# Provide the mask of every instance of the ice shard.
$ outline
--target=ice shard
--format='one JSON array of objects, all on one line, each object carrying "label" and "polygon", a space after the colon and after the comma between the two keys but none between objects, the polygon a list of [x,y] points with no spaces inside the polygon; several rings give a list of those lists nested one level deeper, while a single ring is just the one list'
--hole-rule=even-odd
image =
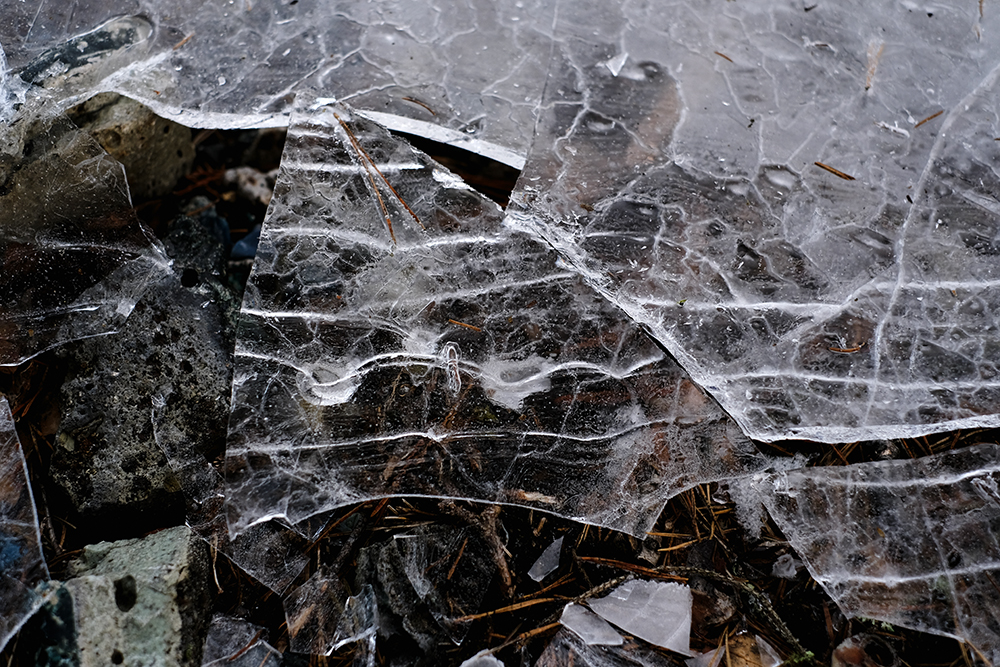
[{"label": "ice shard", "polygon": [[596,614],[627,632],[658,646],[686,655],[691,655],[689,646],[692,608],[692,592],[686,585],[673,582],[650,581],[631,579],[620,585],[608,595],[602,598],[588,600],[588,604]]},{"label": "ice shard", "polygon": [[763,3],[700,3],[577,5],[554,26],[555,51],[531,151],[513,205],[526,227],[545,237],[592,286],[651,330],[752,437],[763,439],[808,438],[831,442],[905,436],[999,422],[994,348],[1000,343],[997,310],[998,171],[1000,120],[996,110],[1000,64],[1000,13],[969,6],[772,1]]},{"label": "ice shard", "polygon": [[848,616],[863,616],[918,630],[958,638],[974,646],[992,665],[1000,662],[1000,599],[997,594],[1000,571],[1000,447],[991,443],[914,460],[895,460],[838,467],[813,467],[763,477],[756,484],[769,511],[813,576]]},{"label": "ice shard", "polygon": [[226,469],[229,525],[234,533],[274,516],[293,524],[343,504],[394,495],[441,496],[526,505],[635,533],[646,531],[668,497],[692,485],[761,467],[763,459],[717,406],[645,333],[571,271],[549,247],[506,222],[500,208],[428,158],[344,106],[318,104],[294,120],[241,313]]},{"label": "ice shard", "polygon": [[19,89],[17,82],[10,82],[7,91],[0,90],[0,99],[10,93],[6,115],[0,118],[0,365],[15,365],[60,343],[110,333],[131,313],[148,280],[167,270],[167,260],[160,246],[134,215],[122,165],[110,157],[90,136],[76,128],[41,92]]},{"label": "ice shard", "polygon": [[368,3],[310,0],[216,0],[200,3],[179,0],[46,3],[42,0],[0,0],[0,43],[6,47],[11,65],[24,80],[55,89],[70,103],[95,92],[114,91],[140,101],[159,114],[192,127],[260,127],[286,125],[295,94],[312,87],[372,112],[396,129],[463,146],[519,167],[529,144],[538,101],[546,76],[556,1],[498,2],[479,0],[436,7],[431,3]]},{"label": "ice shard", "polygon": [[6,398],[0,397],[0,606],[3,610],[0,620],[0,650],[4,647],[21,626],[43,603],[43,596],[34,588],[49,577],[41,546],[37,515],[28,478],[27,468]]}]

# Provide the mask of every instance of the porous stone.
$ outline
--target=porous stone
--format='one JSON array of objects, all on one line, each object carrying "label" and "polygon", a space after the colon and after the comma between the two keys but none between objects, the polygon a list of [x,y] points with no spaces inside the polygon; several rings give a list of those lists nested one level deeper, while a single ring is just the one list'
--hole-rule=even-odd
[{"label": "porous stone", "polygon": [[36,654],[36,664],[87,667],[122,665],[129,667],[194,667],[201,664],[202,647],[208,630],[213,589],[210,585],[210,563],[207,545],[188,528],[181,526],[158,532],[142,538],[87,546],[79,559],[70,564],[71,579],[52,585],[58,588],[54,603],[43,608],[41,615],[52,620],[43,624],[43,641]]},{"label": "porous stone", "polygon": [[195,149],[190,129],[156,115],[147,107],[133,100],[114,93],[101,93],[69,111],[68,115],[83,129],[88,131],[106,151],[124,165],[131,194],[134,202],[162,196],[170,192],[181,177],[190,170],[195,156]]},{"label": "porous stone", "polygon": [[197,221],[183,219],[167,239],[175,258],[174,271],[150,286],[121,330],[114,334],[86,340],[62,350],[68,371],[61,390],[62,418],[51,463],[50,479],[68,500],[79,521],[100,539],[130,537],[156,528],[184,522],[184,489],[192,480],[184,472],[186,462],[197,458],[210,460],[223,452],[227,427],[231,373],[231,330],[235,303],[221,281],[222,250],[211,251],[212,238]]}]

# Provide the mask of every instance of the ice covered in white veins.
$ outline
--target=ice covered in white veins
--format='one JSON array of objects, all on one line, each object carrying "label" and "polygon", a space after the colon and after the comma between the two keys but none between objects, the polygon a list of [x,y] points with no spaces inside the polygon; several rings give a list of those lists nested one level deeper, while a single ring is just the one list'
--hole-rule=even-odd
[{"label": "ice covered in white veins", "polygon": [[913,460],[895,460],[838,467],[813,467],[763,477],[754,482],[770,513],[816,581],[820,583],[848,616],[861,616],[927,632],[959,638],[973,646],[993,664],[1000,664],[1000,599],[996,588],[1000,575],[1000,447],[991,443]]},{"label": "ice covered in white veins", "polygon": [[11,65],[24,79],[55,89],[69,102],[106,89],[139,100],[159,114],[192,127],[219,128],[285,126],[296,94],[313,86],[332,97],[372,111],[379,121],[402,131],[469,148],[519,168],[530,142],[536,109],[547,71],[556,0],[360,3],[353,0],[254,0],[250,3],[215,0],[193,4],[185,0],[110,0],[98,3],[69,0],[53,4],[40,0],[0,0],[0,43],[6,47]]},{"label": "ice covered in white veins", "polygon": [[[5,116],[0,117],[0,365],[15,365],[59,344],[112,332],[130,313],[151,278],[169,271],[167,257],[151,233],[140,223],[133,210],[122,165],[108,155],[97,142],[62,115],[45,93],[34,89],[11,94]],[[12,90],[20,87],[14,80]]]},{"label": "ice covered in white veins", "polygon": [[43,597],[34,587],[49,577],[41,546],[36,511],[28,478],[27,468],[6,398],[0,397],[0,610],[0,651],[43,602]]},{"label": "ice covered in white veins", "polygon": [[[1000,425],[1000,387],[995,350],[1000,344],[1000,242],[998,74],[1000,70],[1000,13],[972,4],[937,6],[924,12],[906,3],[771,1],[748,3],[628,3],[613,11],[603,3],[578,4],[555,25],[555,50],[536,133],[512,206],[524,228],[544,237],[563,254],[569,267],[653,333],[753,438],[808,438],[831,442],[913,435],[977,425]],[[628,58],[617,73],[607,67],[608,58],[627,51]]]},{"label": "ice covered in white veins", "polygon": [[439,496],[525,505],[638,534],[648,530],[667,498],[695,484],[761,469],[766,463],[718,406],[638,327],[561,262],[548,245],[506,223],[501,208],[456,179],[440,177],[444,168],[345,106],[316,106],[303,100],[304,111],[294,118],[240,317],[226,472],[229,528],[234,534],[261,520],[279,516],[293,524],[338,506],[393,495]]},{"label": "ice covered in white veins", "polygon": [[638,579],[630,579],[616,588],[606,597],[588,600],[589,607],[600,616],[628,633],[641,638],[655,645],[686,655],[692,655],[689,646],[693,597],[689,587],[675,582],[649,581]]}]

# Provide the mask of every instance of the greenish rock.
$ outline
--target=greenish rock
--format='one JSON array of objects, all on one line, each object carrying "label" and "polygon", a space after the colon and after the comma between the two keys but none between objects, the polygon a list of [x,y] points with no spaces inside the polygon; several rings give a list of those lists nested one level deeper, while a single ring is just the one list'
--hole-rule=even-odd
[{"label": "greenish rock", "polygon": [[[160,531],[139,539],[100,543],[85,547],[80,558],[70,565],[71,578],[59,584],[59,603],[42,610],[55,621],[49,625],[72,630],[71,639],[63,633],[45,632],[46,637],[36,659],[39,666],[107,667],[117,665],[128,667],[198,667],[201,663],[202,649],[209,625],[213,588],[210,584],[210,563],[207,545],[185,526]],[[67,594],[70,599],[72,614],[67,614]]]}]

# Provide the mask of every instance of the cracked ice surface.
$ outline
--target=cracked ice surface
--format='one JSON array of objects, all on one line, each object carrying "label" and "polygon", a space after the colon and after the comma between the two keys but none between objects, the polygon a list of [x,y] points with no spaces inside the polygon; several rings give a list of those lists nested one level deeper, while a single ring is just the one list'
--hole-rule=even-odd
[{"label": "cracked ice surface", "polygon": [[556,3],[552,0],[447,2],[395,2],[361,3],[350,0],[211,0],[207,2],[184,0],[112,0],[100,3],[0,0],[0,43],[6,47],[11,66],[27,80],[58,88],[69,97],[109,90],[137,99],[163,116],[196,128],[284,126],[295,94],[310,87],[376,113],[380,121],[397,129],[468,147],[518,167],[529,144],[538,100],[546,75]]},{"label": "cracked ice surface", "polygon": [[471,148],[519,167],[530,147],[529,165],[515,202],[527,228],[549,240],[593,287],[646,326],[754,437],[769,440],[797,437],[836,441],[905,436],[976,425],[997,425],[998,274],[997,119],[1000,13],[976,6],[777,0],[759,3],[573,3],[571,11],[554,0],[415,4],[261,0],[68,2],[0,0],[0,39],[16,72],[72,101],[99,90],[115,90],[193,127],[284,125],[294,94],[312,86],[392,127]]},{"label": "cracked ice surface", "polygon": [[14,424],[6,398],[0,397],[0,606],[3,610],[0,620],[0,650],[42,603],[42,596],[34,590],[35,585],[49,578],[42,552],[37,518],[25,461],[15,430]]},{"label": "cracked ice surface", "polygon": [[75,127],[42,92],[27,90],[17,81],[0,79],[0,214],[0,365],[14,365],[63,342],[111,333],[130,314],[151,276],[166,269],[168,262],[157,242],[135,217],[122,165],[108,155],[88,134]]},{"label": "cracked ice surface", "polygon": [[767,476],[754,483],[769,511],[797,553],[803,557],[812,575],[849,616],[863,616],[918,630],[960,638],[972,644],[993,664],[1000,662],[1000,599],[997,595],[997,583],[1000,579],[1000,446],[990,444],[952,451],[922,459],[858,464],[844,467],[808,468]]},{"label": "cracked ice surface", "polygon": [[997,114],[1000,14],[978,9],[899,3],[792,2],[625,4],[620,14],[598,3],[561,15],[555,31],[558,51],[547,84],[536,136],[513,205],[525,225],[547,238],[588,281],[662,340],[698,382],[710,390],[750,436],[770,440],[800,436],[829,442],[911,435],[980,424],[998,425],[997,314],[1000,303],[997,179],[1000,127]]},{"label": "cracked ice surface", "polygon": [[269,517],[282,517],[293,524],[343,504],[394,495],[443,496],[522,504],[635,533],[648,529],[668,497],[692,485],[761,468],[763,459],[714,402],[639,328],[565,266],[548,246],[506,222],[499,208],[431,160],[343,106],[315,106],[294,119],[241,313],[227,459],[227,499],[230,530],[235,533]]}]

